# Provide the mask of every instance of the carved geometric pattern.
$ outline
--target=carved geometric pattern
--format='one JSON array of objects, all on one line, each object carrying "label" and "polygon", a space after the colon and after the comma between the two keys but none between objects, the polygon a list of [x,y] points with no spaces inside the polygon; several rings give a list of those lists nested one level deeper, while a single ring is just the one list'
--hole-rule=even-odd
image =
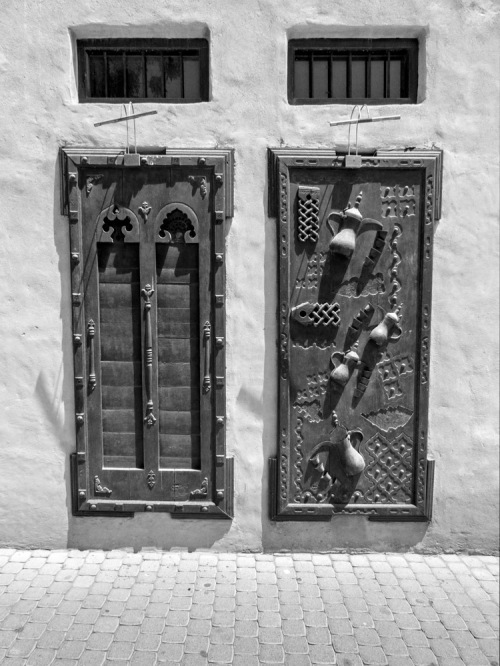
[{"label": "carved geometric pattern", "polygon": [[379,273],[369,276],[368,280],[363,285],[361,291],[359,289],[359,278],[355,276],[346,281],[341,284],[338,291],[338,295],[350,298],[357,298],[367,296],[373,296],[385,293],[386,290],[383,273]]},{"label": "carved geometric pattern", "polygon": [[385,432],[389,432],[391,430],[395,430],[406,425],[409,421],[414,411],[403,406],[389,406],[389,407],[365,414],[361,414],[367,421],[379,429]]},{"label": "carved geometric pattern", "polygon": [[365,448],[368,460],[364,473],[370,485],[364,494],[365,500],[377,503],[412,503],[413,447],[412,440],[404,433],[403,433],[390,442],[378,433],[367,442]]},{"label": "carved geometric pattern", "polygon": [[379,363],[377,367],[383,386],[386,397],[391,400],[404,394],[403,393],[399,379],[404,376],[410,374],[414,371],[414,365],[413,361],[409,355],[403,354],[392,356],[386,351],[386,359]]},{"label": "carved geometric pattern", "polygon": [[147,475],[147,484],[150,489],[151,489],[155,486],[156,480],[156,475],[154,471],[155,470],[150,470]]},{"label": "carved geometric pattern", "polygon": [[318,282],[321,278],[325,264],[330,254],[329,252],[325,251],[323,252],[313,252],[307,262],[307,266],[303,275],[296,278],[295,283],[295,287],[297,290],[308,289],[318,289]]},{"label": "carved geometric pattern", "polygon": [[392,255],[392,261],[390,269],[391,281],[391,293],[389,297],[389,301],[392,307],[395,308],[397,304],[397,294],[401,289],[401,282],[398,278],[398,269],[402,259],[401,254],[399,253],[397,248],[398,244],[398,239],[402,234],[402,226],[396,223],[393,232],[390,243],[390,247]]},{"label": "carved geometric pattern", "polygon": [[381,187],[382,213],[383,217],[405,217],[415,215],[416,210],[415,191],[415,186],[400,186],[397,185],[389,187]]},{"label": "carved geometric pattern", "polygon": [[340,318],[339,314],[340,310],[338,303],[315,303],[305,302],[293,308],[291,312],[292,317],[304,325],[323,326],[333,325],[337,327],[340,323]]},{"label": "carved geometric pattern", "polygon": [[315,242],[318,240],[319,225],[319,199],[320,189],[315,187],[299,187],[298,192],[298,223],[297,227],[298,239],[302,242],[310,241]]},{"label": "carved geometric pattern", "polygon": [[166,216],[161,225],[159,231],[159,235],[161,238],[165,238],[167,233],[171,236],[171,243],[186,243],[186,238],[185,236],[188,232],[193,239],[196,235],[195,228],[185,213],[178,209],[175,209]]}]

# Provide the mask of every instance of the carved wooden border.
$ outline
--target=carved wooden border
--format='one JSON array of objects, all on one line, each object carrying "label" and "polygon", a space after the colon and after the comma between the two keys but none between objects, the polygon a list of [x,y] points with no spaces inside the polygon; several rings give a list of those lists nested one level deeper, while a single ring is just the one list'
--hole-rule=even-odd
[{"label": "carved wooden border", "polygon": [[[75,516],[133,516],[134,512],[170,512],[175,518],[233,518],[234,472],[234,459],[227,456],[225,436],[226,402],[225,385],[225,300],[225,245],[226,219],[233,217],[233,187],[234,155],[232,149],[172,149],[160,148],[157,153],[130,154],[123,148],[68,147],[60,148],[61,188],[61,214],[69,219],[70,233],[73,350],[75,379],[75,408],[76,452],[71,455],[72,481],[72,509]],[[216,353],[213,368],[215,383],[215,438],[210,448],[213,468],[213,490],[209,495],[185,502],[175,501],[117,501],[105,496],[88,500],[93,479],[89,478],[87,441],[88,433],[85,384],[84,379],[88,361],[85,342],[86,330],[85,306],[81,287],[83,276],[80,187],[81,168],[121,168],[136,167],[146,168],[150,166],[178,166],[189,167],[204,166],[212,169],[214,184],[214,208],[212,215],[215,272],[213,280],[214,298],[214,331]]]},{"label": "carved wooden border", "polygon": [[419,350],[416,365],[419,388],[417,398],[419,408],[418,441],[416,449],[414,477],[416,482],[415,502],[411,504],[354,504],[338,510],[331,504],[305,504],[289,502],[289,489],[292,482],[289,454],[288,416],[290,407],[288,380],[289,308],[289,244],[291,231],[289,222],[291,206],[289,191],[291,167],[310,168],[344,168],[344,157],[330,150],[286,149],[268,149],[269,215],[277,218],[279,271],[278,276],[278,312],[279,340],[278,381],[279,410],[278,423],[278,457],[270,459],[270,515],[273,520],[329,520],[335,514],[364,515],[373,520],[430,520],[432,507],[432,486],[434,475],[434,461],[428,465],[427,452],[428,422],[430,337],[432,290],[432,256],[434,224],[441,215],[442,150],[382,151],[362,156],[362,167],[415,169],[422,172],[425,185],[423,244],[420,254],[422,265],[422,280],[420,292],[420,310]]}]

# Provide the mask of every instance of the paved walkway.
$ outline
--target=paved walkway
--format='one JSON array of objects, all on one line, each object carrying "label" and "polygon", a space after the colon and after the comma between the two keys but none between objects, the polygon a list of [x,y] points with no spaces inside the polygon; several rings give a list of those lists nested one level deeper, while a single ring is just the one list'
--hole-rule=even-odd
[{"label": "paved walkway", "polygon": [[149,665],[167,663],[189,666],[218,663],[250,666],[273,663],[299,666],[312,664],[422,666],[465,666],[498,665],[498,557],[434,556],[387,554],[292,554],[288,555],[226,554],[145,551],[136,554],[125,551],[25,551],[0,548],[0,663],[7,666],[56,664],[60,666],[115,664]]}]

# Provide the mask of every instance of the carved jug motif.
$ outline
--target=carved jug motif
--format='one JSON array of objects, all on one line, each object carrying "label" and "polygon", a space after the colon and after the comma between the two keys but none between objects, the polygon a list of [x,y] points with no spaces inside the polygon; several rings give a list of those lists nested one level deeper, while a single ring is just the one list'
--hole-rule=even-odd
[{"label": "carved jug motif", "polygon": [[360,360],[358,353],[357,354],[358,343],[356,342],[346,353],[340,352],[334,352],[331,357],[331,362],[335,367],[330,376],[330,380],[334,383],[343,388],[348,382],[350,377]]},{"label": "carved jug motif", "polygon": [[[329,249],[331,254],[339,254],[349,258],[351,257],[355,249],[356,239],[359,234],[369,230],[383,230],[383,224],[371,218],[364,218],[359,210],[359,206],[363,195],[361,191],[357,196],[353,208],[349,202],[347,207],[342,211],[333,211],[327,220],[327,224],[332,234],[332,238],[329,244]],[[340,229],[336,235],[330,219],[332,217],[336,217],[340,219]]]},{"label": "carved jug motif", "polygon": [[353,443],[359,446],[364,437],[361,430],[348,431],[340,446],[340,461],[342,465],[344,473],[348,476],[354,476],[361,473],[365,467],[365,462],[363,456],[354,448]]},{"label": "carved jug motif", "polygon": [[382,320],[372,331],[369,337],[377,346],[384,346],[389,341],[398,341],[402,334],[402,330],[398,324],[402,318],[399,314],[403,305],[399,305],[394,312],[390,312],[385,314]]}]

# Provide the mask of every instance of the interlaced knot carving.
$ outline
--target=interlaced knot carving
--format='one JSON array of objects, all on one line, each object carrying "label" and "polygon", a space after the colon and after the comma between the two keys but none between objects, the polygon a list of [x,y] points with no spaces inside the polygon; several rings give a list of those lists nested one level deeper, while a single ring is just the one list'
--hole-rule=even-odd
[{"label": "interlaced knot carving", "polygon": [[319,188],[309,188],[299,187],[298,196],[298,237],[301,242],[311,241],[315,243],[318,239],[319,225]]},{"label": "interlaced knot carving", "polygon": [[326,303],[322,304],[316,303],[309,316],[314,326],[323,325],[338,325],[340,322],[339,309],[340,311],[339,305],[335,303],[333,304]]},{"label": "interlaced knot carving", "polygon": [[340,315],[340,307],[338,303],[316,303],[306,302],[293,307],[291,313],[292,317],[300,323],[304,325],[323,326],[327,326],[331,325],[338,326],[341,320]]},{"label": "interlaced knot carving", "polygon": [[159,231],[159,237],[164,238],[169,234],[171,239],[170,243],[186,243],[186,235],[188,232],[191,238],[195,238],[196,234],[195,228],[185,213],[178,209],[175,209],[166,216],[161,225]]}]

